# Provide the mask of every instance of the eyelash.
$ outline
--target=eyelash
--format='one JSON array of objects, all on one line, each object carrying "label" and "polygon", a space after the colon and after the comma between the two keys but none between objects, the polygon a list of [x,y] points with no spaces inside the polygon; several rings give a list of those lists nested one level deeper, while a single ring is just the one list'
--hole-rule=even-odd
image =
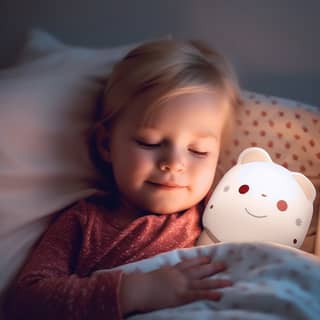
[{"label": "eyelash", "polygon": [[201,152],[193,150],[188,150],[198,156],[200,156],[204,157],[208,155],[210,153],[206,152]]},{"label": "eyelash", "polygon": [[[137,144],[141,146],[147,148],[151,148],[149,149],[158,147],[162,144],[161,143],[151,144],[147,143],[137,140],[135,140]],[[208,155],[210,153],[208,152],[202,152],[194,150],[190,150],[189,148],[189,151],[198,156],[203,156],[203,157]]]},{"label": "eyelash", "polygon": [[137,140],[136,139],[136,143],[139,145],[144,146],[142,147],[153,148],[158,147],[162,144],[159,143],[155,144],[151,144],[147,143]]}]

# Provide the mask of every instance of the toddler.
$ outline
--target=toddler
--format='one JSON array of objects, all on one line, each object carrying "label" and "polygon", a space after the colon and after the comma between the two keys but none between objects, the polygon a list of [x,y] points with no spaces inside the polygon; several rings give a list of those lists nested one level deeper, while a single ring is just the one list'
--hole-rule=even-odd
[{"label": "toddler", "polygon": [[137,312],[145,312],[179,305],[202,299],[217,300],[222,296],[219,289],[233,284],[227,280],[216,280],[209,277],[227,268],[222,262],[212,261],[208,256],[184,260],[174,266],[165,266],[148,273],[137,272],[125,274],[121,271],[94,274],[95,270],[106,269],[150,257],[174,249],[194,246],[201,232],[201,214],[204,207],[204,200],[213,184],[220,149],[239,98],[237,82],[230,67],[223,57],[200,42],[189,41],[161,40],[141,44],[115,65],[105,88],[102,109],[94,129],[93,139],[94,159],[105,181],[103,194],[84,199],[64,210],[50,226],[32,252],[12,287],[8,298],[7,309],[9,319],[119,319]]}]

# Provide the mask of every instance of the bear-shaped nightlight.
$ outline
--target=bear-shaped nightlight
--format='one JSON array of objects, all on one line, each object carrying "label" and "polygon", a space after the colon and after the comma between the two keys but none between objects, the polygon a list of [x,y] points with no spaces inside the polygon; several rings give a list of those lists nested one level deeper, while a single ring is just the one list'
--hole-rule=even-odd
[{"label": "bear-shaped nightlight", "polygon": [[293,172],[274,162],[266,151],[262,148],[252,147],[242,151],[235,166],[230,169],[221,179],[213,192],[205,208],[202,221],[204,229],[198,240],[198,245],[202,245],[220,242],[267,241],[299,248],[303,242],[311,222],[313,211],[313,202],[316,196],[315,188],[309,179],[301,173]]}]

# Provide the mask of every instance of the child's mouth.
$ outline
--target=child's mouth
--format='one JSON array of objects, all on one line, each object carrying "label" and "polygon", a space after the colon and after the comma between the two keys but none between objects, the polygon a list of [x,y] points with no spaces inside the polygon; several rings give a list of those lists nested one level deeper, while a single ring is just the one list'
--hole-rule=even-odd
[{"label": "child's mouth", "polygon": [[186,188],[185,186],[177,185],[179,184],[169,183],[160,183],[149,181],[147,181],[147,183],[154,187],[158,188],[171,190],[175,189],[179,189]]}]

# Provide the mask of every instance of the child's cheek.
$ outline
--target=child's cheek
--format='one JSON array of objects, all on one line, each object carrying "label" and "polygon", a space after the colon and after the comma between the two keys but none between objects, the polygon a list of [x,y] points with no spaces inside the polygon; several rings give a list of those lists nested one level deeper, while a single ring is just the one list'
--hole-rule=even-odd
[{"label": "child's cheek", "polygon": [[139,170],[145,171],[148,169],[153,167],[156,162],[156,158],[154,152],[151,151],[153,150],[147,150],[134,148],[130,154],[130,158],[126,160],[130,163],[135,167],[135,170]]},{"label": "child's cheek", "polygon": [[198,166],[196,171],[195,172],[194,184],[193,184],[197,189],[203,193],[207,193],[212,185],[214,178],[216,170],[216,160],[211,160],[207,159],[209,160],[203,163],[200,167]]}]

